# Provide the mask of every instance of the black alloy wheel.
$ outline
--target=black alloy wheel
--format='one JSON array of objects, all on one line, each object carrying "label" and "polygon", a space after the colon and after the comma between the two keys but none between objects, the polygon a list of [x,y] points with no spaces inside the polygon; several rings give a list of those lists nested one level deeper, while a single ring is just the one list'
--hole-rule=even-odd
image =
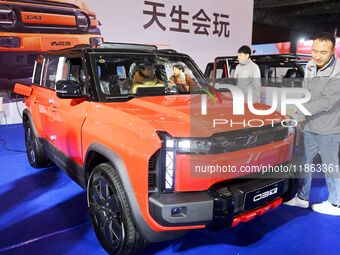
[{"label": "black alloy wheel", "polygon": [[44,150],[42,145],[38,140],[34,132],[32,125],[30,121],[26,121],[24,125],[25,131],[25,141],[26,149],[28,160],[31,166],[35,168],[39,168],[46,167],[50,164],[50,162]]},{"label": "black alloy wheel", "polygon": [[124,189],[117,173],[113,167],[107,163],[103,163],[94,168],[89,178],[87,189],[87,196],[89,212],[94,229],[98,239],[106,251],[110,254],[133,254],[146,246],[147,242],[135,227],[134,220],[131,214],[130,208]]}]

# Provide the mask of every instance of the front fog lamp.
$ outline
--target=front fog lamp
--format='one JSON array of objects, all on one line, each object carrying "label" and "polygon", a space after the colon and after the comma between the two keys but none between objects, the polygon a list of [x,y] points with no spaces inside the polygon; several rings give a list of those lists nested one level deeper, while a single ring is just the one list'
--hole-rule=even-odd
[{"label": "front fog lamp", "polygon": [[20,38],[16,37],[4,37],[0,36],[0,47],[15,48],[21,47],[20,46]]},{"label": "front fog lamp", "polygon": [[0,26],[4,28],[11,28],[15,26],[17,21],[17,18],[15,12],[9,7],[5,5],[0,5]]},{"label": "front fog lamp", "polygon": [[87,15],[83,13],[78,13],[77,16],[78,27],[82,30],[84,31],[88,30],[90,25],[90,21]]}]

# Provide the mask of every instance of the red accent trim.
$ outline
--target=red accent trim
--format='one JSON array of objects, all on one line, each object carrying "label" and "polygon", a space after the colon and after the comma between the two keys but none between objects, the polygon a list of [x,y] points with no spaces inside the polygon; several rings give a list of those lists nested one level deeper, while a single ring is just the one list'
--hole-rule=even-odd
[{"label": "red accent trim", "polygon": [[224,64],[223,67],[225,73],[225,77],[228,78],[229,78],[226,66],[226,64]]},{"label": "red accent trim", "polygon": [[278,199],[265,206],[246,213],[240,215],[234,218],[232,225],[232,227],[234,227],[238,225],[238,224],[242,222],[246,222],[251,220],[257,216],[260,216],[268,212],[268,211],[278,207],[278,206],[282,204],[282,198],[278,198]]},{"label": "red accent trim", "polygon": [[221,97],[220,91],[219,93],[215,88],[214,88],[210,86],[209,85],[209,90],[218,100],[221,105],[223,104]]}]

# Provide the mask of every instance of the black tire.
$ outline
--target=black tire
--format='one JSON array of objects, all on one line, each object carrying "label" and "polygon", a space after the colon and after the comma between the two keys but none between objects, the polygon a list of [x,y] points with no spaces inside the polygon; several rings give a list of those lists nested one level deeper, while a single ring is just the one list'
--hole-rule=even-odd
[{"label": "black tire", "polygon": [[28,119],[24,124],[25,134],[25,141],[26,149],[28,160],[31,166],[35,168],[40,168],[47,167],[50,163],[50,161],[45,152],[42,145],[39,141],[34,132],[32,125]]},{"label": "black tire", "polygon": [[110,164],[106,163],[102,163],[94,168],[89,178],[87,189],[87,198],[89,211],[92,223],[97,237],[104,249],[110,254],[123,254],[130,255],[142,250],[149,244],[141,233],[136,228],[127,197],[118,174]]}]

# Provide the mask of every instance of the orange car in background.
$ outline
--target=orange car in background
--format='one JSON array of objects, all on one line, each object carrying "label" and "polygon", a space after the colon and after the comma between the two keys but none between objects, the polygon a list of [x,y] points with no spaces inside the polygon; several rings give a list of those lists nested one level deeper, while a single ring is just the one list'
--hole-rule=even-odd
[{"label": "orange car in background", "polygon": [[95,13],[89,10],[86,4],[81,0],[0,0],[0,78],[24,78],[31,77],[35,58],[42,52],[70,47],[80,44],[88,44],[95,45],[103,41],[98,28],[98,22]]}]

